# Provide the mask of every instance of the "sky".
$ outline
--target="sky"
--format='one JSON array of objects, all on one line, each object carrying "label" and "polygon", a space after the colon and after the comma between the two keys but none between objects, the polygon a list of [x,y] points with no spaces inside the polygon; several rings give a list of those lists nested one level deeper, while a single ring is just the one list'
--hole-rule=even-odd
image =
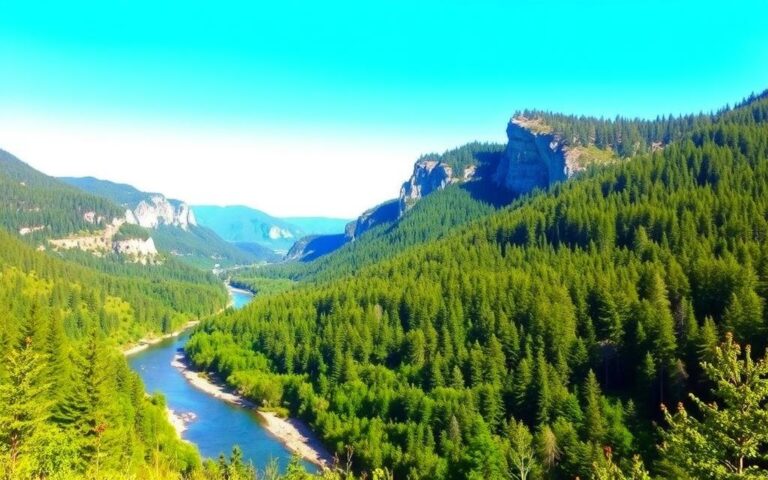
[{"label": "sky", "polygon": [[713,110],[768,87],[768,4],[765,0],[725,2],[654,0],[632,2],[568,0],[326,2],[280,1],[159,2],[146,0],[74,2],[0,2],[0,146],[48,175],[93,176],[129,184],[197,204],[245,204],[279,216],[320,215],[353,218],[367,208],[394,197],[420,154],[441,151],[475,140],[504,142],[506,122],[516,110],[533,108],[600,116],[652,116]]}]

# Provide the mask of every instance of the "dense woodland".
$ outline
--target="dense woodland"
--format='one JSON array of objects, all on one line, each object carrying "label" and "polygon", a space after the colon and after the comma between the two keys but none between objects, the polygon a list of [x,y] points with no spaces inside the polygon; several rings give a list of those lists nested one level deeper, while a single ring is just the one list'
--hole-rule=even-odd
[{"label": "dense woodland", "polygon": [[726,107],[715,113],[678,116],[660,116],[653,120],[619,117],[611,119],[569,115],[538,110],[526,110],[516,113],[515,117],[524,117],[528,119],[541,119],[544,129],[559,136],[568,146],[595,146],[602,149],[611,149],[624,158],[640,153],[647,153],[668,144],[688,138],[690,132],[710,125],[721,120],[745,120],[742,115],[755,115],[748,121],[767,122],[766,111],[759,109],[752,111],[751,107],[768,96],[768,92],[764,92],[760,95],[752,95],[732,108]]},{"label": "dense woodland", "polygon": [[295,262],[236,271],[235,280],[246,284],[251,279],[261,277],[280,279],[302,280],[335,278],[344,274],[349,274],[412,246],[442,237],[457,227],[489,214],[495,210],[492,204],[473,197],[468,185],[454,185],[440,192],[428,196],[414,206],[405,217],[398,221],[378,226],[335,252],[309,263]]},{"label": "dense woodland", "polygon": [[[269,480],[309,478],[297,461],[284,473],[274,465],[259,473],[243,462],[238,448],[227,458],[202,461],[194,445],[181,441],[168,420],[163,396],[148,396],[138,375],[130,370],[120,349],[144,336],[170,332],[188,321],[212,315],[226,304],[226,293],[221,280],[205,272],[168,259],[160,265],[147,266],[125,262],[117,255],[98,257],[86,252],[40,252],[18,237],[0,229],[0,421],[0,477],[4,480],[49,479],[196,479],[219,480],[252,479],[255,474]],[[46,191],[72,193],[53,180],[15,160],[0,166],[0,178],[12,177],[41,208],[53,211],[52,224],[67,226],[67,215],[58,216],[54,200]],[[75,209],[89,208],[93,197],[77,193],[71,197]],[[131,226],[125,234],[132,238],[146,234],[146,230]],[[326,472],[325,479],[340,479],[343,472]]]},{"label": "dense woodland", "polygon": [[18,234],[22,228],[45,227],[26,236],[29,241],[38,241],[43,238],[59,237],[78,232],[95,230],[103,227],[87,221],[83,216],[88,212],[94,212],[96,217],[100,216],[109,222],[124,215],[124,210],[106,199],[88,194],[76,188],[66,185],[31,168],[4,150],[0,150],[0,227]]},{"label": "dense woodland", "polygon": [[[695,123],[662,150],[584,174],[581,178],[538,192],[438,240],[407,248],[350,276],[351,269],[339,267],[337,276],[257,299],[245,309],[205,323],[187,346],[196,365],[220,373],[250,398],[268,407],[284,408],[308,421],[334,451],[354,450],[356,470],[390,467],[397,478],[650,478],[642,465],[660,478],[766,478],[766,363],[745,361],[734,340],[759,355],[766,348],[768,264],[768,99],[755,99]],[[707,407],[715,399],[723,412]]]},{"label": "dense woodland", "polygon": [[[249,307],[205,320],[186,347],[196,366],[219,374],[251,400],[306,420],[343,463],[320,476],[327,479],[533,479],[768,478],[768,362],[764,357],[768,334],[768,99],[763,95],[715,114],[635,123],[640,139],[626,155],[649,151],[513,201],[488,192],[484,178],[428,196],[395,223],[378,227],[332,255],[300,266],[256,270],[263,278],[246,275],[241,284],[261,292]],[[155,266],[125,264],[117,257],[98,258],[83,252],[39,252],[12,234],[0,232],[0,477],[10,479],[117,478],[243,480],[314,479],[295,461],[281,474],[274,465],[259,473],[244,463],[238,448],[229,456],[203,462],[193,446],[180,441],[167,421],[163,397],[146,395],[138,376],[131,372],[118,348],[144,335],[171,331],[190,319],[209,317],[225,304],[225,292],[216,277],[170,260]],[[591,125],[621,133],[632,122],[540,115],[559,135],[571,136],[587,127],[586,144],[620,150],[620,144],[591,137]],[[499,146],[472,144],[444,155],[457,168],[483,157],[491,165]],[[10,161],[3,181],[21,189],[48,177],[33,177]],[[85,228],[63,212],[50,220],[63,232]],[[34,194],[35,202],[50,202],[41,187],[4,197]],[[75,209],[91,208],[94,196],[71,197]],[[664,149],[640,147],[661,141]],[[7,219],[20,210],[1,209]],[[18,224],[2,223],[15,234]]]},{"label": "dense woodland", "polygon": [[199,456],[193,447],[178,440],[175,431],[168,423],[162,398],[147,397],[138,376],[130,371],[117,345],[151,331],[157,332],[192,316],[213,311],[221,297],[214,288],[178,284],[172,282],[162,285],[130,278],[105,275],[40,253],[4,233],[0,233],[0,359],[0,462],[0,477],[10,479],[44,478],[158,478],[167,474],[191,473],[201,468]]}]

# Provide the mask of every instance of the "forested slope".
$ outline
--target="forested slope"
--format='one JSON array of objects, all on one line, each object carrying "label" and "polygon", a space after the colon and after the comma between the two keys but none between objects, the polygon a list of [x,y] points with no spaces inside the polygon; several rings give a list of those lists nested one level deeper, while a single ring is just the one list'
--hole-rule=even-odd
[{"label": "forested slope", "polygon": [[[177,478],[181,472],[190,473],[200,467],[200,459],[193,447],[180,441],[167,421],[163,399],[146,397],[139,377],[132,372],[116,347],[119,339],[143,330],[160,328],[143,322],[160,322],[165,315],[179,314],[184,308],[204,310],[211,307],[192,297],[177,305],[162,306],[144,284],[110,279],[33,251],[8,235],[0,232],[0,368],[0,477],[12,479],[41,478],[137,478]],[[136,312],[154,317],[141,320]]]},{"label": "forested slope", "polygon": [[[728,331],[759,353],[766,345],[767,322],[764,304],[768,294],[768,99],[754,98],[740,106],[691,125],[692,129],[660,151],[585,173],[581,178],[538,192],[443,239],[410,248],[350,276],[256,299],[248,308],[208,323],[187,344],[191,357],[200,368],[217,371],[258,403],[287,406],[294,414],[308,420],[331,448],[342,453],[347,445],[353,445],[357,469],[391,465],[397,478],[507,478],[510,469],[519,473],[520,452],[530,452],[529,470],[547,478],[588,478],[613,468],[605,463],[615,459],[628,473],[634,453],[663,478],[726,478],[712,469],[696,470],[686,452],[686,441],[658,451],[658,431],[653,424],[662,420],[659,404],[674,406],[693,391],[707,400],[712,383],[699,365],[716,359],[715,347]],[[765,473],[767,446],[759,441],[741,458],[757,477]],[[731,451],[725,448],[704,454],[711,465],[726,465]]]},{"label": "forested slope", "polygon": [[238,271],[235,278],[240,282],[247,283],[249,278],[259,277],[276,278],[287,278],[294,280],[327,279],[352,273],[367,265],[392,256],[408,247],[442,237],[453,229],[489,214],[495,210],[494,205],[474,197],[472,191],[465,186],[455,185],[433,194],[421,201],[399,221],[378,226],[331,254],[306,263],[293,262]]},{"label": "forested slope", "polygon": [[64,184],[35,170],[4,150],[0,150],[0,226],[17,234],[29,228],[28,238],[34,240],[62,236],[84,230],[94,230],[104,227],[86,220],[85,213],[94,212],[94,218],[102,217],[108,222],[123,216],[124,211],[110,201]]}]

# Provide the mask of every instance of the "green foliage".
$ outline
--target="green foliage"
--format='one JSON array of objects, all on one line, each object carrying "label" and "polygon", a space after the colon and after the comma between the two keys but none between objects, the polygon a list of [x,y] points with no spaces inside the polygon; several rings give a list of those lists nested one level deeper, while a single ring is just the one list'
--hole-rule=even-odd
[{"label": "green foliage", "polygon": [[[525,110],[514,115],[535,120],[543,132],[557,134],[567,145],[614,150],[622,157],[651,152],[663,146],[686,139],[691,131],[701,130],[719,122],[746,124],[764,123],[768,117],[768,108],[763,101],[768,95],[767,91],[758,96],[753,94],[734,108],[725,108],[715,113],[678,116],[661,116],[652,120],[632,119],[618,116],[614,119],[597,118],[562,114],[536,110]],[[598,163],[605,163],[605,155],[597,153],[597,158],[592,158]],[[587,149],[587,157],[595,157],[595,150]]]},{"label": "green foliage", "polygon": [[0,476],[11,479],[130,478],[178,478],[199,468],[199,457],[192,447],[180,441],[167,420],[164,401],[146,396],[138,376],[130,370],[124,358],[105,337],[106,332],[99,318],[98,292],[85,285],[72,285],[73,279],[48,273],[45,278],[3,265],[0,269],[0,303],[3,307],[0,349],[0,449]]},{"label": "green foliage", "polygon": [[[764,98],[704,121],[682,139],[655,153],[587,172],[582,178],[518,200],[496,214],[487,210],[430,238],[410,230],[419,240],[385,248],[392,235],[379,237],[373,231],[315,267],[318,271],[294,271],[296,278],[313,279],[284,292],[257,297],[247,308],[203,325],[188,344],[188,353],[199,367],[220,372],[236,387],[249,378],[270,378],[283,387],[280,403],[312,426],[332,450],[341,454],[347,445],[354,447],[357,471],[391,467],[396,478],[503,478],[510,473],[511,445],[505,425],[513,418],[533,433],[534,471],[549,478],[589,478],[606,465],[606,447],[620,460],[641,452],[650,464],[656,459],[646,446],[655,442],[653,422],[661,419],[658,404],[679,402],[687,391],[702,392],[707,377],[698,362],[714,358],[714,340],[727,330],[764,348],[764,308],[768,265],[768,125],[755,120],[768,105]],[[414,207],[393,230],[423,209],[422,221],[438,223],[428,201],[443,202],[436,193]],[[643,478],[630,462],[616,462],[622,475]],[[466,190],[448,188],[443,199],[462,197]],[[275,271],[258,269],[261,276]]]},{"label": "green foliage", "polygon": [[246,283],[255,277],[286,278],[294,280],[318,280],[323,281],[348,275],[365,267],[389,258],[410,247],[438,239],[454,231],[456,228],[495,212],[494,201],[500,200],[478,195],[475,190],[482,188],[483,182],[471,182],[464,185],[455,185],[429,195],[417,203],[405,216],[395,223],[378,226],[329,255],[321,257],[311,263],[288,263],[238,271],[235,281]]},{"label": "green foliage", "polygon": [[177,227],[162,225],[152,231],[153,240],[160,251],[167,252],[180,261],[201,268],[210,269],[217,265],[221,267],[228,267],[236,265],[249,265],[261,261],[273,261],[278,259],[279,257],[267,249],[261,249],[249,252],[223,240],[210,229],[203,227],[190,226],[187,231]]},{"label": "green foliage", "polygon": [[[104,228],[96,221],[100,217],[107,222],[123,216],[124,210],[103,198],[88,194],[36,171],[7,152],[0,150],[0,227],[18,233],[25,228],[34,229],[25,238],[32,242],[38,242],[42,239],[64,236],[82,231],[92,231]],[[88,222],[86,214],[93,212],[94,222]]]},{"label": "green foliage", "polygon": [[262,295],[278,293],[289,290],[296,286],[296,282],[290,279],[261,277],[252,277],[242,278],[236,277],[229,281],[230,285],[236,288],[244,289],[252,292],[255,294]]},{"label": "green foliage", "polygon": [[[12,267],[25,272],[33,272],[43,278],[56,279],[50,288],[56,301],[68,307],[64,312],[63,330],[71,336],[80,337],[90,328],[98,328],[120,345],[134,341],[150,333],[161,333],[168,329],[176,329],[191,319],[211,315],[226,304],[226,292],[219,280],[211,274],[170,261],[161,266],[151,267],[123,263],[118,259],[99,259],[86,252],[70,252],[65,258],[77,261],[80,265],[38,252],[0,230],[0,268]],[[5,291],[0,291],[0,296],[12,310],[21,308],[20,298],[14,296],[12,286]]]},{"label": "green foliage", "polygon": [[123,223],[120,227],[118,231],[113,238],[114,241],[119,241],[131,239],[137,239],[146,240],[151,236],[148,230],[140,226],[127,223]]},{"label": "green foliage", "polygon": [[768,358],[762,358],[753,362],[750,346],[745,347],[742,359],[742,349],[733,339],[732,335],[728,334],[724,343],[715,349],[714,357],[711,362],[704,362],[702,366],[705,376],[713,384],[712,393],[715,401],[707,403],[692,393],[689,397],[697,408],[698,416],[689,415],[681,402],[674,414],[664,410],[669,429],[663,432],[661,449],[665,465],[695,478],[723,479],[728,478],[766,478],[768,471],[764,464],[768,443]]}]

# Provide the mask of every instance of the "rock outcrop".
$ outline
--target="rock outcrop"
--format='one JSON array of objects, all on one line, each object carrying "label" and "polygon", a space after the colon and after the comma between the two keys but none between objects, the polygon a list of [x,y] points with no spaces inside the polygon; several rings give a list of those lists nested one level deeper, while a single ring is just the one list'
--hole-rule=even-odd
[{"label": "rock outcrop", "polygon": [[161,225],[174,226],[187,231],[190,225],[196,226],[197,224],[194,214],[189,206],[185,203],[172,204],[168,199],[161,195],[154,195],[148,200],[143,200],[135,207],[131,213],[126,212],[126,221],[139,225],[145,228],[156,228]]},{"label": "rock outcrop", "polygon": [[345,235],[348,240],[353,240],[372,228],[381,224],[397,220],[399,216],[399,207],[400,203],[399,199],[394,199],[383,203],[366,211],[356,220],[347,224],[345,231]]},{"label": "rock outcrop", "polygon": [[285,257],[285,261],[297,261],[308,262],[333,251],[344,245],[347,241],[345,234],[338,234],[332,235],[318,235],[306,236],[296,241]]},{"label": "rock outcrop", "polygon": [[523,117],[516,117],[510,121],[507,128],[508,144],[494,176],[496,182],[516,195],[527,193],[536,188],[543,188],[554,182],[561,181],[571,177],[581,168],[577,161],[578,153],[569,149],[559,136],[551,133],[535,120],[530,120]]},{"label": "rock outcrop", "polygon": [[[396,221],[404,215],[420,200],[451,185],[467,183],[467,188],[480,198],[500,204],[506,203],[518,195],[525,194],[537,188],[545,188],[552,183],[567,179],[583,169],[590,162],[584,147],[571,147],[539,119],[529,119],[519,116],[510,120],[507,129],[508,142],[503,152],[491,144],[470,144],[442,155],[431,155],[423,157],[414,164],[412,175],[401,187],[399,197],[366,211],[355,221],[349,223],[345,230],[346,242],[353,241],[364,233],[380,225]],[[322,251],[310,248],[321,240],[336,248],[342,245],[320,237],[312,237],[300,240],[288,255],[287,260],[300,260],[308,258],[306,252]]]},{"label": "rock outcrop", "polygon": [[[439,161],[433,160],[420,160],[415,163],[413,173],[409,180],[404,183],[401,188],[399,198],[399,216],[401,216],[417,202],[425,196],[435,191],[440,190],[453,183],[463,181],[454,176],[452,167]],[[463,174],[464,180],[469,179],[474,174],[474,170],[467,168]]]},{"label": "rock outcrop", "polygon": [[293,234],[290,230],[273,225],[268,227],[266,234],[270,240],[289,239],[294,238]]},{"label": "rock outcrop", "polygon": [[114,219],[111,223],[107,224],[104,230],[88,235],[80,235],[57,239],[49,239],[48,242],[54,250],[64,250],[77,249],[91,253],[97,256],[102,256],[109,253],[116,253],[131,261],[144,264],[157,263],[158,252],[152,238],[127,238],[116,240],[115,237],[124,223],[126,223],[125,219]]},{"label": "rock outcrop", "polygon": [[152,263],[158,254],[156,247],[152,238],[143,239],[137,238],[115,241],[111,244],[114,252],[129,258],[140,263]]}]

